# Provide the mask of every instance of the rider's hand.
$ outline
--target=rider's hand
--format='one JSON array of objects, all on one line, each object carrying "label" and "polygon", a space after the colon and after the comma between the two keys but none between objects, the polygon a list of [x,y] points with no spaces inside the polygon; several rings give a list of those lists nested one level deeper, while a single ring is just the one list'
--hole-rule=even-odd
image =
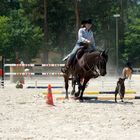
[{"label": "rider's hand", "polygon": [[91,44],[91,41],[87,40],[87,43],[90,44]]}]

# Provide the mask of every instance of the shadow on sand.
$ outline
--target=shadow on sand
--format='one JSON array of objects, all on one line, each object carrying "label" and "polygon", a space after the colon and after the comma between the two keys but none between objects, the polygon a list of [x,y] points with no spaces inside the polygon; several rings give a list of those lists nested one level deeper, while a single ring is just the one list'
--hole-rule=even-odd
[{"label": "shadow on sand", "polygon": [[102,104],[114,104],[118,105],[116,104],[125,105],[131,105],[134,103],[131,101],[125,101],[123,102],[119,101],[116,103],[115,101],[111,100],[103,100],[89,99],[83,99],[85,100],[81,103],[89,103]]}]

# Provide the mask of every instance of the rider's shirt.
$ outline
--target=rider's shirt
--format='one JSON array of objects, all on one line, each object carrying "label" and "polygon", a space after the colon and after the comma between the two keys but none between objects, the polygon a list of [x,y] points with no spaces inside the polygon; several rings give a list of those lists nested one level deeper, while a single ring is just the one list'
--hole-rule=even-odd
[{"label": "rider's shirt", "polygon": [[93,34],[93,33],[90,29],[89,31],[85,28],[80,28],[78,32],[78,39],[77,43],[90,41],[91,43],[91,47],[94,47],[95,49],[95,40]]},{"label": "rider's shirt", "polygon": [[95,42],[93,34],[93,33],[90,29],[89,31],[85,28],[80,28],[78,32],[78,39],[76,44],[71,53],[66,56],[63,60],[65,60],[73,54],[75,54],[78,49],[80,48],[80,44],[81,42],[86,43],[88,41],[90,41],[89,49],[90,47],[93,51],[94,50],[96,49]]}]

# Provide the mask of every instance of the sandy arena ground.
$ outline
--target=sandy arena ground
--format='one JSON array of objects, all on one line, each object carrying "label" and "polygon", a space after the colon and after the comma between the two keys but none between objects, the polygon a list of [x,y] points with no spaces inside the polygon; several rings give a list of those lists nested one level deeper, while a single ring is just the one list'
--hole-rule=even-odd
[{"label": "sandy arena ground", "polygon": [[[37,89],[17,89],[13,86],[9,86],[4,89],[0,89],[0,140],[140,140],[140,100],[127,100],[123,103],[119,102],[114,104],[114,100],[104,101],[97,101],[93,100],[87,101],[80,103],[71,99],[69,100],[55,100],[59,96],[65,96],[63,95],[53,95],[54,101],[55,106],[50,106],[45,103],[44,95],[40,93],[46,90],[44,88],[43,90]],[[134,79],[135,89],[138,95],[140,95],[140,88],[138,84],[139,78],[133,77]]]}]

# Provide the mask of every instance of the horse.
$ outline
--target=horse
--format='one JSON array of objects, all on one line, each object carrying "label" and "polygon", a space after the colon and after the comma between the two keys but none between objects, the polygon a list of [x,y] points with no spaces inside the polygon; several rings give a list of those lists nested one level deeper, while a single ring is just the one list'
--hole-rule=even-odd
[{"label": "horse", "polygon": [[133,72],[131,68],[127,67],[124,67],[122,71],[122,76],[128,78],[130,81],[132,76],[132,72]]},{"label": "horse", "polygon": [[[79,58],[77,57],[75,64],[74,63],[73,67],[69,68],[67,72],[65,72],[63,76],[64,78],[66,94],[65,98],[67,99],[70,97],[68,97],[69,79],[72,74],[73,80],[72,79],[73,84],[73,87],[72,92],[76,98],[77,97],[80,101],[83,101],[83,94],[86,86],[88,82],[91,78],[96,78],[100,76],[105,76],[106,74],[106,66],[108,59],[108,55],[106,50],[102,51],[86,52]],[[75,88],[76,82],[78,85],[78,92],[75,92]],[[66,64],[67,62],[69,60],[66,60]],[[62,68],[61,71],[63,72]],[[82,81],[84,82],[81,82]]]}]

